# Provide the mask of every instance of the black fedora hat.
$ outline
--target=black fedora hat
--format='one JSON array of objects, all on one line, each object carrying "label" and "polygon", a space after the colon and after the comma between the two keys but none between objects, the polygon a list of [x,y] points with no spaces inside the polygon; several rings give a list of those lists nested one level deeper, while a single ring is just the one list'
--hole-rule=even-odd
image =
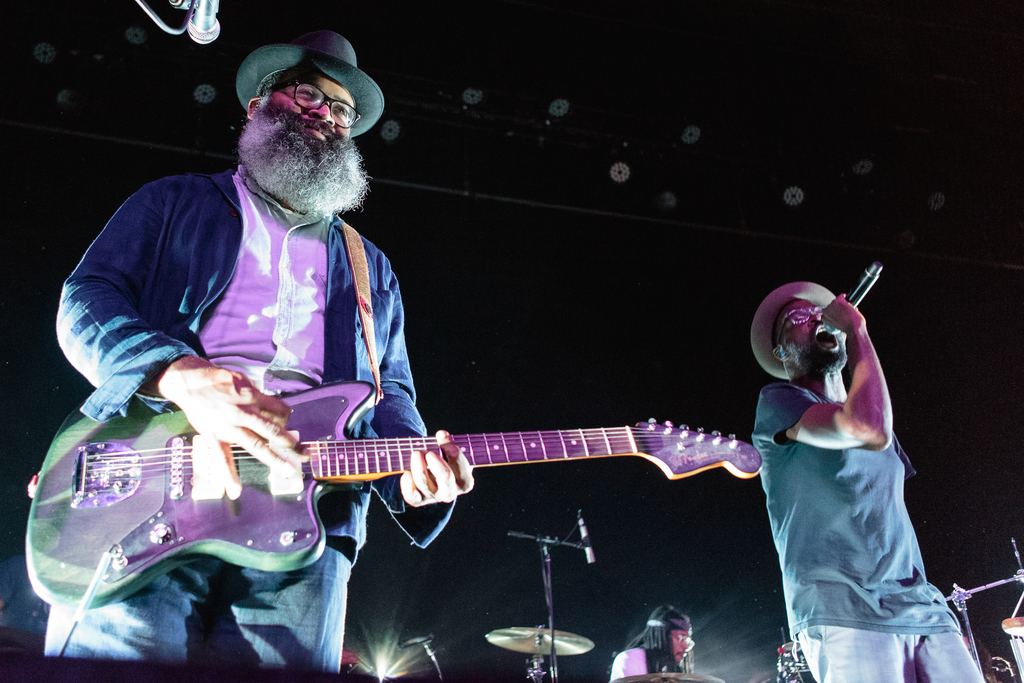
[{"label": "black fedora hat", "polygon": [[243,107],[247,107],[250,100],[257,95],[258,86],[268,74],[299,66],[308,66],[314,68],[344,86],[353,95],[360,118],[352,127],[351,135],[356,136],[370,129],[381,116],[384,105],[383,95],[378,85],[357,67],[356,53],[347,39],[332,31],[322,30],[305,34],[288,44],[276,44],[260,47],[248,55],[239,68],[236,77],[236,93]]}]

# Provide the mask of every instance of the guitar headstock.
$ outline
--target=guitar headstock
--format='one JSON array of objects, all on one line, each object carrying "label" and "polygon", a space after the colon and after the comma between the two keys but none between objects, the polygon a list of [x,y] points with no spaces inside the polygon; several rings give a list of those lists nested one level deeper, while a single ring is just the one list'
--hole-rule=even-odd
[{"label": "guitar headstock", "polygon": [[658,465],[671,480],[693,475],[709,468],[721,466],[737,477],[750,478],[757,475],[761,466],[761,456],[752,445],[737,439],[734,434],[726,436],[717,431],[705,432],[701,429],[691,429],[687,424],[677,427],[669,421],[660,424],[652,419],[647,422],[637,424],[631,431],[640,454]]}]

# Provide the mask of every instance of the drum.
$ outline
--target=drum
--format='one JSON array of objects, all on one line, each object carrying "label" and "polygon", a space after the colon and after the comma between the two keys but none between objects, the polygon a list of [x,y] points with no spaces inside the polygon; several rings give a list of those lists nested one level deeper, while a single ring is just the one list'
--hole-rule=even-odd
[{"label": "drum", "polygon": [[1018,617],[1011,617],[1002,621],[1002,627],[1009,637],[1012,651],[1016,660],[1018,668],[1018,675],[1024,670],[1024,618]]},{"label": "drum", "polygon": [[[814,678],[810,677],[810,669],[799,647],[799,643],[794,641],[786,643],[778,649],[779,656],[778,661],[778,672],[777,683],[797,683],[812,682]],[[807,674],[806,679],[803,674]]]}]

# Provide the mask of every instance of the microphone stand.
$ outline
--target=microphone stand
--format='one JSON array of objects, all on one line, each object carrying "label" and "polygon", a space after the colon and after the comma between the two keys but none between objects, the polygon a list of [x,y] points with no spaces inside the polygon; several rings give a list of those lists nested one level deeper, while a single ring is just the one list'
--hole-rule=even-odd
[{"label": "microphone stand", "polygon": [[424,650],[433,663],[437,672],[439,680],[443,682],[442,672],[431,644],[432,640],[427,640],[422,643]]},{"label": "microphone stand", "polygon": [[509,536],[536,541],[541,554],[542,576],[548,613],[548,625],[551,636],[551,648],[550,652],[551,664],[550,668],[551,678],[551,683],[558,683],[557,649],[555,639],[551,562],[549,549],[553,546],[565,546],[577,549],[584,549],[584,545],[580,543],[572,543],[549,537],[532,535],[514,531],[508,531]]},{"label": "microphone stand", "polygon": [[419,644],[423,646],[425,652],[433,663],[437,672],[439,680],[443,682],[443,676],[434,650],[432,647],[433,634],[431,632],[428,636],[410,639],[414,642],[405,641],[399,644],[399,648],[409,647],[415,644]]},{"label": "microphone stand", "polygon": [[[1024,583],[1024,566],[1017,551],[1015,540],[1011,538],[1020,569],[1011,577],[984,585],[973,589],[965,589],[954,583],[951,595],[945,597],[946,602],[952,602],[962,615],[967,633],[971,654],[979,670],[983,671],[972,628],[969,620],[966,602],[976,593],[1001,585],[1014,582]],[[1024,601],[1023,593],[1014,614],[1020,609],[1021,601]]]}]

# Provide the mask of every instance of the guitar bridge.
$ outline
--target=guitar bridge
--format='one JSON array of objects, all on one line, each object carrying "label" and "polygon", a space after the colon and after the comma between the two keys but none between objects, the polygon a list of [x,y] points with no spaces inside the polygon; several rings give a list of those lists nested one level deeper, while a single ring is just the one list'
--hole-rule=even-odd
[{"label": "guitar bridge", "polygon": [[127,498],[135,493],[141,482],[141,456],[129,447],[115,442],[99,442],[82,445],[78,449],[72,491],[71,508],[90,508],[110,506]]}]

